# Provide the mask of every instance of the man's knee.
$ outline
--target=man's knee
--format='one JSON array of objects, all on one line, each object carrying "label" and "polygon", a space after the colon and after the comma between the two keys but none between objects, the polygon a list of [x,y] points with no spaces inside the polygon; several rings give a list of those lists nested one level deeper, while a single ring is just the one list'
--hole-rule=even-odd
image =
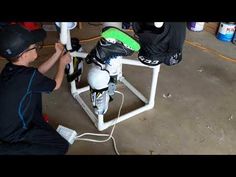
[{"label": "man's knee", "polygon": [[24,138],[24,142],[28,142],[28,143],[41,146],[43,148],[42,150],[43,152],[45,147],[45,152],[49,154],[63,155],[64,154],[68,151],[69,147],[69,143],[55,130],[50,128],[48,129],[34,128],[29,131]]},{"label": "man's knee", "polygon": [[58,142],[54,144],[55,146],[55,148],[58,153],[59,154],[64,155],[62,154],[66,154],[69,148],[69,144],[68,141],[65,140],[62,136],[58,134],[57,141]]}]

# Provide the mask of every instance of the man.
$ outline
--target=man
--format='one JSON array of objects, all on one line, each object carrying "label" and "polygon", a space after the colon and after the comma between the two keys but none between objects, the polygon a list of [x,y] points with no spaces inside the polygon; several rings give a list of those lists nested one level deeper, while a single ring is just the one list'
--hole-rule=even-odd
[{"label": "man", "polygon": [[[37,51],[39,47],[37,43],[43,41],[46,36],[46,32],[42,29],[35,29],[32,31],[18,24],[14,24],[12,25],[8,25],[0,30],[0,56],[5,58],[9,61],[0,74],[0,154],[19,155],[28,154],[32,155],[63,154],[67,152],[69,146],[67,141],[58,134],[49,124],[44,121],[42,113],[42,93],[44,92],[48,93],[53,91],[59,89],[63,80],[65,67],[70,61],[70,57],[69,53],[64,54],[64,48],[62,44],[58,43],[55,44],[55,53],[46,61],[37,68],[32,67],[29,65],[37,59]],[[54,79],[50,79],[44,75],[58,60],[58,69]]]}]

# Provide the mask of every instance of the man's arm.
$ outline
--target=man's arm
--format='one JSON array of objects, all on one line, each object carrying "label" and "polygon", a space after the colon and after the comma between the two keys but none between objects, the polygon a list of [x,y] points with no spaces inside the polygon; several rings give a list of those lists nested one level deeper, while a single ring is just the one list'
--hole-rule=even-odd
[{"label": "man's arm", "polygon": [[59,64],[58,65],[58,69],[55,77],[56,85],[54,89],[55,90],[59,89],[62,83],[64,76],[65,71],[63,70],[65,70],[65,66],[70,63],[71,59],[69,52],[67,53],[61,57],[60,58]]},{"label": "man's arm", "polygon": [[56,52],[46,61],[39,66],[38,69],[40,73],[45,74],[58,60],[63,54],[64,52],[64,46],[62,44],[58,43],[56,43],[55,46]]}]

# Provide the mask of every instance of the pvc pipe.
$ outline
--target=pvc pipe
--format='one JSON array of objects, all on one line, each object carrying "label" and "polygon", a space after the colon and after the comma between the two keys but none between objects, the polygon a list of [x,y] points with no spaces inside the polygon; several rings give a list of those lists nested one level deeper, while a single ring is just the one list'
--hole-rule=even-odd
[{"label": "pvc pipe", "polygon": [[107,128],[113,125],[125,120],[130,118],[138,114],[151,109],[153,108],[148,104],[144,106],[128,113],[123,115],[118,118],[113,119],[107,122],[103,122],[102,118],[100,117],[98,124],[99,126],[97,127],[99,131],[105,130]]},{"label": "pvc pipe", "polygon": [[79,95],[78,93],[77,95],[73,95],[74,97],[80,104],[84,110],[88,115],[95,125],[97,127],[98,126],[98,122],[96,116],[94,114],[83,100]]},{"label": "pvc pipe", "polygon": [[109,127],[110,126],[103,126],[105,125],[104,122],[104,116],[102,115],[98,115],[97,127],[99,131],[105,130],[104,129],[105,127],[105,129]]},{"label": "pvc pipe", "polygon": [[77,22],[67,22],[67,29],[70,30],[74,29],[77,25]]},{"label": "pvc pipe", "polygon": [[112,26],[116,27],[120,29],[122,29],[122,22],[104,22],[103,25],[103,27]]},{"label": "pvc pipe", "polygon": [[78,52],[78,57],[85,58],[87,57],[88,53],[82,52]]},{"label": "pvc pipe", "polygon": [[152,108],[154,107],[155,102],[155,98],[157,86],[157,83],[160,69],[160,65],[156,66],[153,70],[152,79],[151,90],[149,99],[149,103]]},{"label": "pvc pipe", "polygon": [[66,45],[68,40],[68,36],[66,35],[68,35],[67,22],[61,22],[60,29],[61,27],[60,34],[60,42],[64,45]]},{"label": "pvc pipe", "polygon": [[[89,90],[89,86],[88,86],[80,89],[79,90],[78,88],[76,92],[74,92],[73,97],[77,100],[84,110],[88,115],[98,129],[100,131],[101,131],[107,128],[112,125],[114,125],[114,123],[118,123],[129,118],[147,110],[152,109],[152,106],[149,104],[146,105],[142,107],[128,113],[121,116],[117,119],[117,118],[112,120],[105,123],[104,122],[103,117],[104,119],[103,115],[98,115],[98,119],[95,115],[90,109],[80,96],[79,93],[81,93]],[[82,91],[79,91],[80,90]]]},{"label": "pvc pipe", "polygon": [[72,50],[71,41],[70,31],[67,29],[67,40],[66,47],[68,51]]},{"label": "pvc pipe", "polygon": [[145,65],[142,63],[137,59],[131,59],[133,60],[129,59],[122,58],[122,64],[132,65],[145,67],[150,68],[154,68],[157,66],[151,66]]},{"label": "pvc pipe", "polygon": [[121,76],[120,81],[123,82],[130,90],[131,91],[141,100],[146,104],[148,103],[147,97],[146,99],[143,94],[139,91],[130,83],[123,77],[122,78]]}]

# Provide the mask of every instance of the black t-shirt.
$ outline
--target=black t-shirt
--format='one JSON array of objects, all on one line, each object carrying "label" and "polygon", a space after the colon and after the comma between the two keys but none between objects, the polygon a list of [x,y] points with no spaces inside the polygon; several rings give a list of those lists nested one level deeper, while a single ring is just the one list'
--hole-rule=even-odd
[{"label": "black t-shirt", "polygon": [[36,68],[14,65],[12,63],[8,63],[2,71],[0,75],[0,140],[11,142],[18,141],[31,125],[34,119],[42,119],[42,97],[41,93],[44,92],[50,93],[55,88],[56,82],[40,73]]}]

